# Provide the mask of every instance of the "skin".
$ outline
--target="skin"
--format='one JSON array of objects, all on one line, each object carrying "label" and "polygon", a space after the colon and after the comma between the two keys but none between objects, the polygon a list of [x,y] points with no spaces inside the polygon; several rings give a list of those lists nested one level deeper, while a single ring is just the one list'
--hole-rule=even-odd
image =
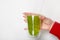
[{"label": "skin", "polygon": [[39,14],[28,12],[24,12],[23,14],[25,15],[22,17],[26,18],[24,20],[26,24],[27,22],[27,17],[28,15],[32,15],[39,16],[39,17],[42,21],[41,26],[41,30],[50,30],[51,29],[53,24],[54,24],[54,21],[52,20],[51,19]]}]

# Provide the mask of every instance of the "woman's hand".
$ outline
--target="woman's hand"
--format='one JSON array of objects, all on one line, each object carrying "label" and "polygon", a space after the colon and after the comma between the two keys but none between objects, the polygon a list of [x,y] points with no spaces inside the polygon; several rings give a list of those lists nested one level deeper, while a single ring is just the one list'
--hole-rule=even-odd
[{"label": "woman's hand", "polygon": [[41,29],[46,30],[50,30],[52,26],[52,25],[54,22],[50,19],[42,15],[34,13],[26,12],[22,13],[25,15],[22,17],[26,18],[24,20],[27,24],[27,17],[28,15],[32,15],[39,16],[42,21],[41,28]]}]

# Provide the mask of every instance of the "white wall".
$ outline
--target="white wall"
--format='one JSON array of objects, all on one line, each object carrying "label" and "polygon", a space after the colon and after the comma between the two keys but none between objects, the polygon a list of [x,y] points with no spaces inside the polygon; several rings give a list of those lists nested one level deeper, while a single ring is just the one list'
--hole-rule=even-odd
[{"label": "white wall", "polygon": [[[35,39],[28,36],[28,34],[27,30],[24,30],[24,28],[28,26],[27,25],[23,20],[25,19],[21,16],[23,16],[23,12],[30,12],[39,13],[45,15],[45,16],[50,18],[54,20],[55,22],[55,20],[59,22],[60,22],[60,18],[59,20],[60,16],[60,0],[0,0],[0,40],[35,40]],[[47,31],[42,31],[41,33],[41,37],[40,35],[39,40],[56,40],[58,39]],[[37,38],[36,40],[38,40]]]}]

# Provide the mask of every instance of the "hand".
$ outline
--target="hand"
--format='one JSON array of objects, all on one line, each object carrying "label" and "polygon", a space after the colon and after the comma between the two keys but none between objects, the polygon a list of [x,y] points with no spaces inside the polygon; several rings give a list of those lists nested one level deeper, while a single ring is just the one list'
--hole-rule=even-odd
[{"label": "hand", "polygon": [[41,29],[46,30],[50,30],[52,26],[52,25],[54,22],[50,19],[42,15],[34,13],[24,12],[23,14],[25,15],[22,17],[26,18],[24,20],[27,24],[27,17],[28,15],[32,15],[39,16],[40,19],[42,20]]}]

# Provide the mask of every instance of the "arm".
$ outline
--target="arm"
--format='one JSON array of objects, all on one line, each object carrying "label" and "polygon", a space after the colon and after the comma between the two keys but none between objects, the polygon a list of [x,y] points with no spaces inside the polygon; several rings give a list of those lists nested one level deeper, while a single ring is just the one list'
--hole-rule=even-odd
[{"label": "arm", "polygon": [[[27,22],[26,17],[28,15],[36,15],[40,16],[41,21],[42,19],[41,29],[45,30],[49,30],[49,32],[56,36],[60,39],[60,24],[56,22],[52,22],[54,21],[44,16],[38,14],[26,12],[24,13],[25,17],[24,15],[25,20],[23,21]],[[52,25],[53,25],[53,26],[52,27]]]},{"label": "arm", "polygon": [[51,33],[56,36],[60,39],[60,24],[56,22],[55,22],[50,30],[50,34]]},{"label": "arm", "polygon": [[50,33],[54,35],[60,39],[60,23],[55,22],[52,20],[48,18],[44,18],[46,19],[43,19],[42,29],[47,30],[49,30]]}]

